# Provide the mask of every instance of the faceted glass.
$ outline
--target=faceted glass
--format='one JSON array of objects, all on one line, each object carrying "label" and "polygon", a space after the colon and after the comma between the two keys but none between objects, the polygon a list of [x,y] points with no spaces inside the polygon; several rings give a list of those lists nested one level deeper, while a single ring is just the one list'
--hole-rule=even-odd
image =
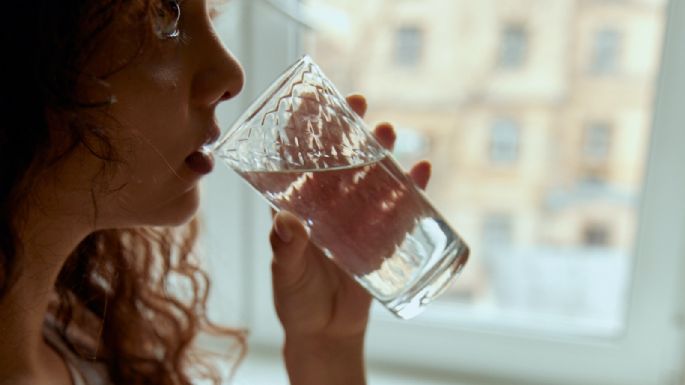
[{"label": "faceted glass", "polygon": [[415,316],[438,295],[444,291],[466,262],[469,252],[468,247],[431,204],[388,152],[375,139],[364,123],[349,107],[345,99],[307,55],[292,66],[259,97],[211,151],[240,175],[277,210],[286,210],[298,216],[309,228],[312,241],[330,258],[359,282],[370,294],[398,317],[405,319]]}]

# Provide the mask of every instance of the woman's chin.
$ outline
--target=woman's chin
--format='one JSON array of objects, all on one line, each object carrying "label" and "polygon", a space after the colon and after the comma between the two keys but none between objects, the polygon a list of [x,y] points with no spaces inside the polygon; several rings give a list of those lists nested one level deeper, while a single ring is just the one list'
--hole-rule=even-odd
[{"label": "woman's chin", "polygon": [[199,188],[195,186],[176,198],[170,201],[153,212],[150,213],[142,220],[147,223],[140,224],[146,226],[171,226],[169,227],[181,226],[189,222],[195,215],[199,209],[200,197]]},{"label": "woman's chin", "polygon": [[200,203],[200,196],[199,185],[197,184],[180,194],[171,198],[160,197],[159,195],[149,196],[143,201],[136,202],[136,206],[120,206],[111,213],[106,214],[102,217],[100,222],[101,228],[121,228],[155,226],[171,227],[184,225],[190,221],[198,211]]},{"label": "woman's chin", "polygon": [[162,208],[163,213],[161,213],[160,218],[165,223],[161,223],[158,225],[167,226],[180,226],[189,222],[195,215],[199,209],[200,199],[200,195],[198,185],[189,190],[178,198]]}]

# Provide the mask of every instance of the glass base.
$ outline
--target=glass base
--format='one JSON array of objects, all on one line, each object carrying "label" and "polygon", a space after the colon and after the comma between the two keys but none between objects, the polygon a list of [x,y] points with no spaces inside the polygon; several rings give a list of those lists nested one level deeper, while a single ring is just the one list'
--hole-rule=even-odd
[{"label": "glass base", "polygon": [[417,282],[401,294],[389,301],[381,301],[386,308],[399,318],[405,320],[415,317],[423,311],[426,306],[446,290],[452,281],[452,278],[459,274],[468,259],[469,251],[468,247],[462,242],[455,241],[444,250],[442,259],[440,258],[441,263],[437,264],[425,275],[423,279]]}]

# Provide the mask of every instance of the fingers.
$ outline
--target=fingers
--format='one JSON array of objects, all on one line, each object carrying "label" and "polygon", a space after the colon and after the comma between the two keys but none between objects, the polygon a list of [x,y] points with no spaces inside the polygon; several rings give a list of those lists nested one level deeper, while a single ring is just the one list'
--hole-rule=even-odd
[{"label": "fingers", "polygon": [[[375,136],[382,146],[391,151],[392,151],[396,138],[393,126],[389,123],[381,123],[375,128],[374,132]],[[365,97],[358,94],[348,95],[346,99],[351,109],[361,117],[364,117],[368,107]]]},{"label": "fingers", "polygon": [[296,216],[286,211],[282,211],[274,216],[274,224],[269,238],[274,255],[273,259],[273,263],[284,276],[281,278],[285,281],[295,281],[304,274],[305,267],[304,252],[308,244],[309,238],[308,232],[304,226]]},{"label": "fingers", "polygon": [[432,167],[430,162],[426,161],[421,161],[412,167],[409,174],[416,184],[418,186],[422,189],[425,189],[427,185],[431,175],[431,171]]},{"label": "fingers", "polygon": [[389,123],[381,123],[376,126],[374,132],[375,136],[381,145],[390,151],[394,150],[393,149],[396,138],[394,127]]},{"label": "fingers", "polygon": [[367,103],[365,98],[361,95],[357,94],[354,94],[347,97],[346,99],[349,105],[354,112],[361,117],[365,117],[364,116],[367,110]]}]

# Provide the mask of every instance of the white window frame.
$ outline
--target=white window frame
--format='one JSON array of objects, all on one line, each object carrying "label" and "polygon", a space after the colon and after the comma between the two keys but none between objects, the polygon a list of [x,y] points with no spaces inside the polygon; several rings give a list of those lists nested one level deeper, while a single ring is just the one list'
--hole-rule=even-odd
[{"label": "white window frame", "polygon": [[[639,214],[639,221],[625,331],[612,339],[583,338],[511,328],[474,321],[465,313],[462,319],[440,318],[440,303],[433,304],[426,313],[411,321],[399,321],[375,305],[367,339],[367,356],[370,361],[425,372],[439,372],[452,379],[467,379],[469,384],[488,383],[485,379],[498,379],[494,383],[613,385],[679,385],[683,383],[685,304],[685,203],[685,171],[679,166],[685,164],[685,152],[681,149],[685,140],[685,113],[681,96],[685,83],[685,1],[671,0],[666,13],[668,19],[653,122],[649,156]],[[232,250],[241,261],[239,285],[245,324],[250,330],[250,345],[280,351],[283,335],[273,310],[270,283],[270,251],[267,239],[270,223],[268,205],[242,184],[230,187],[239,193],[239,227],[233,229],[240,237],[232,237],[239,243]],[[297,15],[297,0],[234,0],[239,3],[242,40],[238,56],[248,70],[246,87],[241,100],[251,100],[301,53],[297,30],[303,26]]]}]

